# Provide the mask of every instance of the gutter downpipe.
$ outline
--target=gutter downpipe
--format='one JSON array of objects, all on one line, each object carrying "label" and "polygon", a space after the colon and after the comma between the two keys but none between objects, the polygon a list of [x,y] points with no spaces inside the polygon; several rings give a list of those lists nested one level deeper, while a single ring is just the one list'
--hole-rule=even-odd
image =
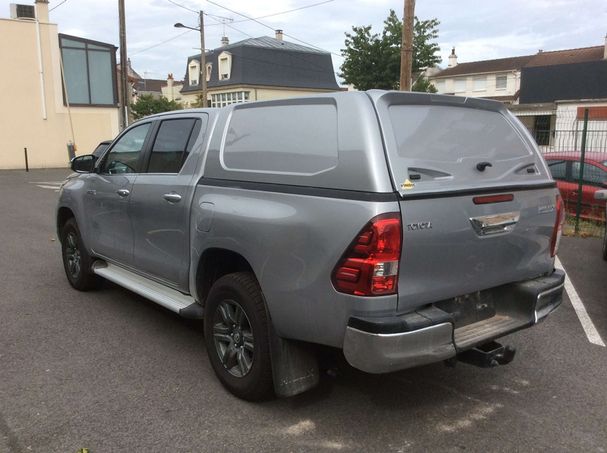
[{"label": "gutter downpipe", "polygon": [[40,83],[41,96],[42,106],[42,116],[43,120],[47,120],[47,108],[46,101],[45,82],[43,62],[42,52],[41,45],[40,22],[36,17],[36,35],[38,63]]}]

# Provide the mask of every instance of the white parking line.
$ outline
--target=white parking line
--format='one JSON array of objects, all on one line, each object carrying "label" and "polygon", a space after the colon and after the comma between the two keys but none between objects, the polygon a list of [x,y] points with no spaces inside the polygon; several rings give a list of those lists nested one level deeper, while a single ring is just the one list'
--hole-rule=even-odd
[{"label": "white parking line", "polygon": [[556,257],[555,265],[565,271],[565,289],[569,297],[571,303],[578,317],[588,339],[590,343],[604,347],[607,347],[588,314],[584,305],[567,274],[566,270],[558,258]]},{"label": "white parking line", "polygon": [[60,186],[55,186],[47,185],[37,184],[37,187],[45,189],[52,189],[58,191],[60,188]]}]

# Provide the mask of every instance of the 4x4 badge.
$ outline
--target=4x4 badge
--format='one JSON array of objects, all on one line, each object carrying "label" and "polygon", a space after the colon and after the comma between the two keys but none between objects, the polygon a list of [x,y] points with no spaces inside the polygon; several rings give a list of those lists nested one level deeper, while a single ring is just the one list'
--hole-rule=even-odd
[{"label": "4x4 badge", "polygon": [[401,184],[401,188],[404,190],[410,190],[414,188],[415,184],[411,181],[408,179],[407,179]]}]

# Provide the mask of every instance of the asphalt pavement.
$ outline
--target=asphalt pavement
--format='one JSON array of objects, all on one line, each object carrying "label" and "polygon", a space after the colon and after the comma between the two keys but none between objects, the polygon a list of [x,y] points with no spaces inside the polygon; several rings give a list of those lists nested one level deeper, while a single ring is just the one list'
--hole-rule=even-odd
[{"label": "asphalt pavement", "polygon": [[[454,369],[437,364],[382,376],[367,375],[342,365],[336,377],[324,376],[318,389],[293,398],[253,404],[235,398],[220,386],[207,359],[200,322],[187,321],[128,291],[107,282],[98,291],[83,293],[71,289],[64,275],[55,231],[54,214],[58,183],[67,174],[67,170],[0,171],[0,276],[0,452],[74,452],[86,447],[91,452],[283,452],[534,451],[607,451],[607,348],[590,343],[567,297],[560,309],[537,327],[511,335],[503,342],[517,347],[517,356],[510,365],[486,370],[459,363]],[[607,341],[607,263],[600,259],[600,239],[563,238],[559,256],[599,333]]]}]

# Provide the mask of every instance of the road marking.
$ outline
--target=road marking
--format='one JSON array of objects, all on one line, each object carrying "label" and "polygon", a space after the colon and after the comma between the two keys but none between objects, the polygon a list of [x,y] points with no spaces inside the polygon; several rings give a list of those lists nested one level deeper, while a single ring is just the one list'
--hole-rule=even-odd
[{"label": "road marking", "polygon": [[37,184],[37,187],[45,189],[50,189],[58,191],[60,188],[60,186],[56,186],[46,185]]},{"label": "road marking", "polygon": [[588,339],[590,343],[604,347],[607,347],[588,314],[584,305],[573,285],[565,269],[560,260],[556,256],[555,264],[565,272],[565,289],[569,297],[571,303],[578,317]]}]

